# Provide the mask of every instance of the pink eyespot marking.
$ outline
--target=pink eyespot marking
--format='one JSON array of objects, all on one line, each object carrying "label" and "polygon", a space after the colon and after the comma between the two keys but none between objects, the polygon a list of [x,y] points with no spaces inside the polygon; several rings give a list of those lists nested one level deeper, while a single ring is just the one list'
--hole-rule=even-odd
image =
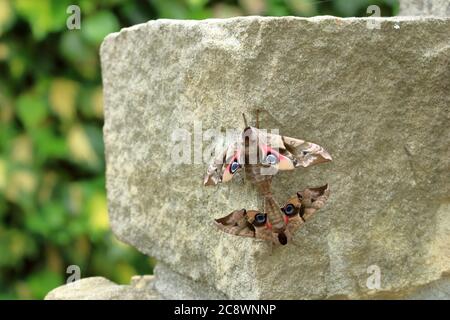
[{"label": "pink eyespot marking", "polygon": [[241,168],[241,165],[238,160],[239,160],[240,156],[240,150],[238,150],[232,158],[230,162],[225,169],[222,177],[222,181],[225,182],[230,181],[238,169]]},{"label": "pink eyespot marking", "polygon": [[264,160],[272,165],[277,165],[278,169],[281,170],[291,170],[295,168],[294,163],[287,157],[281,154],[267,145],[262,144],[261,146],[260,146],[263,152],[263,154]]}]

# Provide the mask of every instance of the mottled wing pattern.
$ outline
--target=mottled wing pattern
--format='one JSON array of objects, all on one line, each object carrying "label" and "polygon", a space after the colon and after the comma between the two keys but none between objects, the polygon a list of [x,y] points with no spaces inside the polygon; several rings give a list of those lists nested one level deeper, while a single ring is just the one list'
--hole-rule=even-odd
[{"label": "mottled wing pattern", "polygon": [[[255,210],[248,210],[247,213],[247,220],[251,226],[255,229],[255,238],[257,238],[269,241],[273,241],[273,235],[272,231],[269,227],[268,222],[267,215],[259,211]],[[265,218],[261,221],[258,221],[257,217],[262,215]]]},{"label": "mottled wing pattern", "polygon": [[[215,220],[217,227],[227,233],[240,236],[253,237],[285,245],[291,238],[293,233],[301,227],[314,213],[325,205],[329,195],[328,185],[315,188],[307,188],[299,192],[293,197],[289,199],[281,210],[271,194],[270,185],[271,179],[260,179],[260,177],[276,174],[277,170],[291,170],[298,167],[305,167],[332,160],[330,154],[319,145],[299,139],[268,133],[253,127],[247,127],[237,139],[226,147],[224,151],[217,156],[209,166],[204,181],[204,185],[215,185],[221,182],[230,181],[237,171],[244,167],[250,180],[259,187],[265,198],[265,213],[255,210],[248,210],[243,209],[234,211],[226,216]],[[257,159],[255,163],[249,159]]]},{"label": "mottled wing pattern", "polygon": [[[278,231],[269,219],[268,214],[255,210],[248,210],[242,209],[237,210],[222,218],[216,219],[215,221],[218,228],[227,233],[240,236],[253,237],[269,241],[278,244],[286,244],[286,242],[280,240],[280,235],[284,232]],[[299,192],[294,196],[288,199],[281,210],[284,215],[284,222],[286,225],[285,235],[289,241],[294,233],[321,208],[325,205],[330,193],[328,184],[323,186],[312,188],[307,188]]]},{"label": "mottled wing pattern", "polygon": [[[274,168],[277,170],[264,170],[262,173],[266,175],[274,175],[279,170],[291,170],[298,167],[307,167],[332,160],[331,156],[324,148],[319,145],[299,139],[268,133],[264,130],[260,130],[253,127],[248,127],[236,141],[232,143],[221,153],[217,156],[209,166],[204,181],[204,185],[215,185],[221,182],[225,182],[230,181],[236,172],[245,165],[244,160],[253,159],[268,168]],[[245,138],[247,141],[247,146],[245,146]],[[255,152],[262,155],[256,156]]]},{"label": "mottled wing pattern", "polygon": [[287,228],[290,232],[292,234],[314,215],[316,211],[320,209],[325,205],[330,193],[328,184],[315,188],[307,188],[301,191],[297,192],[296,196],[292,197],[286,201],[285,205],[282,207],[282,211],[286,214],[288,220],[287,224]]},{"label": "mottled wing pattern", "polygon": [[215,220],[216,226],[221,230],[227,233],[235,235],[251,237],[255,237],[255,230],[252,229],[247,220],[246,216],[246,212],[245,208],[240,210],[236,210],[224,217]]},{"label": "mottled wing pattern", "polygon": [[308,219],[313,215],[314,215],[316,211],[322,208],[325,204],[329,197],[330,192],[328,184],[320,187],[314,188],[307,188],[304,190],[297,193],[297,196],[300,200],[302,204],[303,217],[306,221]]},{"label": "mottled wing pattern", "polygon": [[250,210],[240,209],[242,210],[237,210],[222,218],[216,219],[215,222],[218,228],[223,231],[235,235],[249,237],[253,237],[265,240],[272,241],[272,233],[265,222],[254,220],[257,215],[265,215],[258,211],[254,210]]},{"label": "mottled wing pattern", "polygon": [[[230,165],[233,160],[238,152],[242,149],[242,141],[241,139],[232,143],[222,152],[215,158],[213,160],[208,167],[207,172],[204,178],[204,186],[214,185],[218,184],[224,180],[224,173],[230,169]],[[230,178],[227,173],[225,179]]]},{"label": "mottled wing pattern", "polygon": [[317,164],[333,160],[331,156],[324,148],[317,144],[303,140],[289,137],[271,134],[267,133],[267,140],[271,147],[278,150],[283,155],[284,155],[293,161],[295,167],[308,167]]},{"label": "mottled wing pattern", "polygon": [[295,196],[287,200],[285,204],[281,209],[285,215],[287,220],[286,227],[289,232],[290,235],[292,236],[296,230],[300,228],[305,222],[305,220],[301,217],[300,213],[301,207],[301,203],[297,196]]}]

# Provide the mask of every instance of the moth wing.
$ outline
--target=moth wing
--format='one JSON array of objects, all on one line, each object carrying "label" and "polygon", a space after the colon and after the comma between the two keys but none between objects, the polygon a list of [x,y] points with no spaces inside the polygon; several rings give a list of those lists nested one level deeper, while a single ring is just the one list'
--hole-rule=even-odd
[{"label": "moth wing", "polygon": [[253,227],[247,220],[245,216],[245,209],[240,209],[242,210],[237,210],[224,217],[215,220],[215,223],[218,228],[223,231],[230,234],[241,236],[251,237],[255,237],[255,231]]},{"label": "moth wing", "polygon": [[216,185],[221,182],[226,182],[232,179],[233,173],[230,177],[226,171],[229,167],[230,163],[236,156],[240,159],[240,150],[242,150],[242,140],[238,140],[228,145],[221,153],[220,153],[215,157],[208,167],[205,177],[203,182],[205,186]]},{"label": "moth wing", "polygon": [[308,167],[317,164],[331,161],[332,159],[331,155],[321,146],[317,144],[303,140],[289,137],[285,136],[281,136],[282,141],[284,149],[288,154],[292,156],[296,167]]},{"label": "moth wing", "polygon": [[[239,236],[252,237],[260,239],[269,241],[273,241],[273,235],[271,231],[265,225],[263,226],[255,227],[248,219],[247,211],[244,209],[236,210],[224,217],[215,220],[217,227],[221,230],[227,233]],[[249,215],[253,217],[259,211],[253,210],[249,210]]]},{"label": "moth wing", "polygon": [[286,149],[283,143],[282,136],[270,133],[267,133],[262,131],[258,131],[258,140],[263,153],[263,160],[269,153],[275,155],[276,159],[277,159],[276,164],[271,165],[277,170],[291,170],[295,168],[294,158]]},{"label": "moth wing", "polygon": [[[221,174],[221,181],[226,182],[230,181],[239,170],[242,166],[243,162],[243,144],[241,140],[234,143],[228,148],[226,157],[222,167]],[[235,161],[239,164],[239,168],[233,171],[232,169],[232,165]]]},{"label": "moth wing", "polygon": [[301,210],[303,219],[308,220],[311,216],[315,214],[315,212],[323,207],[326,203],[329,197],[330,192],[329,185],[327,184],[320,187],[311,188],[307,188],[302,191],[298,192],[297,195],[301,200],[302,205]]},{"label": "moth wing", "polygon": [[[284,213],[286,216],[286,227],[290,235],[292,236],[305,222],[301,216],[300,215],[302,205],[297,195],[288,199],[284,205],[281,209]],[[294,208],[293,214],[287,215],[286,214],[287,206],[291,204]]]},{"label": "moth wing", "polygon": [[255,230],[255,238],[258,238],[267,241],[271,241],[276,243],[275,240],[274,233],[266,227],[256,227]]},{"label": "moth wing", "polygon": [[250,227],[251,228],[255,231],[255,238],[258,238],[263,240],[270,241],[274,243],[278,243],[277,235],[273,232],[272,228],[268,228],[269,216],[270,215],[266,214],[266,218],[267,220],[263,223],[259,224],[255,223],[255,216],[262,212],[255,210],[249,210],[247,213],[246,217]]},{"label": "moth wing", "polygon": [[215,158],[213,160],[209,165],[203,182],[205,186],[213,185],[217,185],[221,180],[221,173],[223,165],[224,161],[225,163],[226,157],[227,149],[220,154]]},{"label": "moth wing", "polygon": [[275,149],[285,149],[284,141],[283,140],[281,135],[279,135],[271,133],[266,133],[265,136],[266,141],[268,145]]},{"label": "moth wing", "polygon": [[325,200],[329,197],[330,191],[329,186],[330,185],[326,184],[320,187],[308,188],[311,192],[311,196],[314,201],[316,202],[321,199],[325,199]]},{"label": "moth wing", "polygon": [[298,215],[297,215],[294,217],[290,218],[287,224],[287,228],[289,232],[291,235],[293,234],[305,223],[303,219]]}]

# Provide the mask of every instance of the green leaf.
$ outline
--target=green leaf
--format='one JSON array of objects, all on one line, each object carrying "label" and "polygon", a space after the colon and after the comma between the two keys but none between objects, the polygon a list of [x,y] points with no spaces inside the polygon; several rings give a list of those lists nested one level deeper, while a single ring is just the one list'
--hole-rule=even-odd
[{"label": "green leaf", "polygon": [[117,19],[111,12],[107,11],[102,11],[92,16],[86,18],[84,22],[82,20],[82,26],[81,28],[84,38],[92,44],[99,45],[108,34],[119,31],[119,24]]},{"label": "green leaf", "polygon": [[20,16],[22,16],[28,23],[31,27],[35,40],[42,40],[49,32],[58,31],[66,27],[66,20],[68,16],[66,10],[70,2],[67,0],[16,0],[14,2],[16,10]]},{"label": "green leaf", "polygon": [[291,9],[295,14],[300,16],[309,17],[314,16],[318,14],[317,7],[317,1],[313,0],[287,0],[287,3]]},{"label": "green leaf", "polygon": [[46,203],[41,210],[27,213],[26,218],[26,225],[29,230],[39,235],[45,237],[49,241],[58,243],[58,240],[60,236],[58,233],[62,233],[68,236],[64,228],[66,221],[67,213],[62,204],[56,201]]},{"label": "green leaf", "polygon": [[15,14],[12,7],[11,2],[12,1],[6,0],[0,0],[0,36],[11,27],[15,19]]},{"label": "green leaf", "polygon": [[144,2],[125,2],[120,8],[120,15],[124,16],[127,18],[127,22],[129,25],[140,24],[138,23],[143,23],[149,20],[149,16],[145,9],[147,4]]},{"label": "green leaf", "polygon": [[79,105],[79,109],[81,113],[85,118],[90,119],[103,119],[103,92],[101,86],[96,87],[86,87],[82,89],[79,98],[80,102]]},{"label": "green leaf", "polygon": [[347,0],[336,0],[332,3],[335,9],[341,16],[345,17],[349,17],[356,16],[358,12],[362,9],[367,8],[369,5],[370,0],[355,0],[351,1]]},{"label": "green leaf", "polygon": [[159,0],[155,0],[151,2],[156,8],[158,12],[158,16],[161,18],[184,19],[189,18],[189,15],[188,10],[182,1],[175,1]]},{"label": "green leaf", "polygon": [[17,102],[17,111],[19,118],[25,126],[30,129],[34,128],[40,125],[44,120],[47,117],[48,111],[46,103],[41,99],[30,93],[27,93],[20,96]]},{"label": "green leaf", "polygon": [[267,15],[274,16],[284,16],[289,15],[289,11],[286,6],[282,0],[270,0],[268,1],[267,2]]},{"label": "green leaf", "polygon": [[70,61],[83,61],[85,56],[89,55],[91,50],[81,37],[81,33],[77,32],[69,31],[65,31],[62,35],[59,48],[62,56]]},{"label": "green leaf", "polygon": [[68,157],[68,148],[66,140],[63,136],[54,133],[51,127],[46,127],[36,131],[33,135],[33,140],[36,147],[36,161],[38,165],[42,165],[47,161],[53,159],[63,159]]},{"label": "green leaf", "polygon": [[15,55],[10,59],[9,64],[9,69],[11,74],[14,79],[21,79],[24,74],[26,70],[27,64],[26,60],[24,58],[21,54],[17,54],[19,55]]},{"label": "green leaf", "polygon": [[0,228],[0,267],[18,267],[22,265],[24,259],[31,256],[35,253],[37,248],[32,238],[26,233],[20,230],[16,229],[11,229],[7,230]]},{"label": "green leaf", "polygon": [[80,32],[66,31],[62,36],[59,45],[59,51],[68,63],[84,77],[90,79],[97,78],[99,77],[98,60],[97,52],[89,45]]},{"label": "green leaf", "polygon": [[64,280],[63,275],[45,269],[40,271],[32,273],[26,280],[27,285],[33,296],[39,299],[43,299],[48,292],[56,287],[60,286],[60,285],[64,284]]}]

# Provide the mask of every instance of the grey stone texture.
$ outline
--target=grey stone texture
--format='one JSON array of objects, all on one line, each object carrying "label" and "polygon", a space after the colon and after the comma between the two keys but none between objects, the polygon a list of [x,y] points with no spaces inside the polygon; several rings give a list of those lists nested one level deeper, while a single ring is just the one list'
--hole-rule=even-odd
[{"label": "grey stone texture", "polygon": [[158,300],[162,298],[159,293],[153,289],[153,276],[134,276],[130,285],[118,285],[102,277],[94,277],[81,279],[75,282],[58,287],[49,292],[45,298],[47,300]]},{"label": "grey stone texture", "polygon": [[450,0],[400,0],[400,15],[407,16],[450,16]]},{"label": "grey stone texture", "polygon": [[[407,297],[415,289],[439,280],[450,268],[450,138],[450,20],[446,18],[421,18],[407,17],[379,18],[380,29],[369,28],[367,18],[338,18],[326,16],[311,18],[279,17],[243,17],[221,20],[186,21],[158,20],[124,29],[107,37],[101,47],[105,111],[104,132],[107,168],[107,189],[111,227],[118,238],[161,262],[157,269],[155,286],[175,298],[219,297],[238,299],[303,299]],[[203,187],[201,182],[208,163],[176,165],[171,158],[173,148],[172,133],[180,127],[193,132],[194,122],[201,122],[203,129],[243,128],[241,112],[253,120],[256,108],[261,110],[261,127],[280,130],[281,134],[318,143],[332,154],[334,162],[276,175],[273,187],[276,198],[281,202],[305,187],[330,183],[331,195],[325,207],[294,236],[294,243],[280,247],[252,239],[233,236],[216,230],[212,220],[240,208],[258,208],[260,200],[252,186],[239,179],[216,187]],[[368,268],[377,265],[382,273],[379,290],[367,288]],[[177,293],[177,282],[185,289]]]}]

